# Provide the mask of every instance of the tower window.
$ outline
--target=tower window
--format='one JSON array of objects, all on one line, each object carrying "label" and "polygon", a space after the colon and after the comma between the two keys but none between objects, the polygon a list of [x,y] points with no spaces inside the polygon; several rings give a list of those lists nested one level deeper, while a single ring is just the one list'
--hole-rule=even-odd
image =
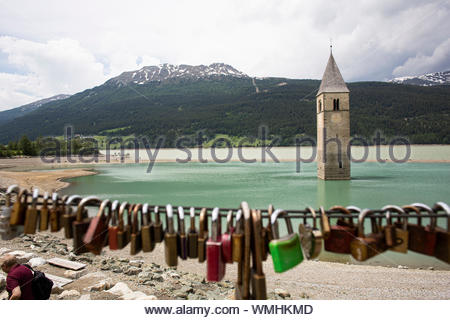
[{"label": "tower window", "polygon": [[341,170],[343,166],[342,165],[342,161],[339,161],[339,167]]},{"label": "tower window", "polygon": [[319,108],[318,112],[321,112],[322,110],[322,102],[323,101],[319,100]]},{"label": "tower window", "polygon": [[338,111],[339,109],[339,99],[333,99],[333,111]]}]

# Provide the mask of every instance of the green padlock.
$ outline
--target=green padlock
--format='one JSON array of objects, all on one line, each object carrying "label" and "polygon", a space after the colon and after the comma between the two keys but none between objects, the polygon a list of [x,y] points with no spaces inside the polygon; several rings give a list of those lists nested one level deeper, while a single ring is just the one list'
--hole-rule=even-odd
[{"label": "green padlock", "polygon": [[[303,261],[304,259],[298,234],[293,232],[292,224],[287,214],[287,212],[281,209],[277,209],[271,216],[271,226],[273,238],[269,243],[269,248],[272,258],[275,272],[280,273],[284,272],[294,267]],[[280,239],[277,219],[280,215],[285,217],[288,234]]]}]

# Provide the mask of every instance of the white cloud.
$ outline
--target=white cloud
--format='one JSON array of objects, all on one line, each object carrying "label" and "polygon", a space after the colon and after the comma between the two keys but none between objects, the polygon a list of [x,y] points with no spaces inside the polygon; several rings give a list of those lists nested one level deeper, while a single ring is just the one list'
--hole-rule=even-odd
[{"label": "white cloud", "polygon": [[[0,2],[0,26],[1,34],[10,36],[7,44],[0,45],[0,51],[9,50],[10,63],[25,70],[26,76],[38,78],[42,85],[39,93],[29,88],[38,97],[88,88],[122,72],[160,63],[208,64],[214,62],[225,62],[252,76],[281,76],[295,78],[320,78],[328,57],[329,38],[333,38],[335,57],[345,79],[349,81],[362,80],[384,80],[392,77],[392,73],[400,67],[405,74],[416,70],[408,60],[418,57],[430,57],[423,69],[436,64],[433,59],[450,60],[432,53],[448,39],[450,4],[448,0],[367,0],[363,1],[335,0],[298,1],[294,0],[233,0],[221,1],[205,0],[193,1],[177,0],[155,1],[131,0],[124,2],[102,0],[94,1],[83,0],[67,2],[52,0],[33,2],[22,0]],[[16,106],[22,102],[0,98],[0,108]]]},{"label": "white cloud", "polygon": [[[21,71],[21,75],[1,73],[0,78],[2,89],[0,95],[0,106],[6,106],[10,103],[19,104],[50,96],[56,93],[74,93],[89,87],[96,85],[105,80],[102,64],[96,61],[95,57],[88,51],[80,46],[77,41],[69,39],[51,40],[43,43],[3,36],[0,40],[0,51],[8,55],[8,62]],[[16,96],[18,101],[13,101]]]},{"label": "white cloud", "polygon": [[450,38],[441,44],[435,49],[431,55],[425,55],[421,53],[414,57],[409,59],[402,65],[394,69],[393,75],[397,76],[420,75],[426,73],[450,70]]}]

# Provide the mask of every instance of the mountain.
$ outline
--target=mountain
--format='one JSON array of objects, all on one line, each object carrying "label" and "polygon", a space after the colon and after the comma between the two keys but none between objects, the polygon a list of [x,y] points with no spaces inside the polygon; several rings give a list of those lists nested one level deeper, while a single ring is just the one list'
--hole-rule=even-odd
[{"label": "mountain", "polygon": [[4,123],[27,114],[33,111],[50,102],[55,101],[61,100],[70,97],[70,95],[60,94],[44,99],[40,100],[12,109],[0,112],[0,124]]},{"label": "mountain", "polygon": [[[146,135],[152,142],[159,135],[166,135],[166,147],[174,146],[176,137],[183,135],[193,137],[201,129],[211,139],[217,134],[226,134],[237,137],[256,137],[261,124],[268,125],[270,133],[281,137],[280,145],[292,145],[295,137],[302,134],[316,137],[316,104],[315,97],[320,84],[320,80],[303,80],[280,78],[252,78],[225,64],[215,64],[208,66],[174,66],[166,65],[143,68],[139,70],[125,73],[98,86],[73,95],[66,99],[50,102],[33,111],[0,126],[0,143],[6,143],[19,138],[25,134],[30,138],[51,135],[62,136],[65,125],[72,124],[76,133],[87,135]],[[386,137],[405,136],[413,143],[450,143],[450,86],[402,86],[393,83],[379,82],[357,82],[348,84],[351,102],[351,132],[352,136],[372,137],[376,130],[381,130]]]},{"label": "mountain", "polygon": [[171,79],[184,79],[197,80],[203,78],[226,77],[249,78],[247,75],[237,70],[231,66],[223,63],[213,63],[208,66],[202,65],[197,66],[164,64],[157,66],[147,66],[140,69],[141,70],[125,72],[118,76],[107,81],[107,84],[114,84],[119,87],[124,85],[133,84],[143,85],[152,82],[159,81],[159,82]]},{"label": "mountain", "polygon": [[424,86],[446,85],[450,85],[450,71],[440,72],[430,73],[419,76],[413,76],[399,77],[388,81],[390,82],[400,84],[404,84]]}]

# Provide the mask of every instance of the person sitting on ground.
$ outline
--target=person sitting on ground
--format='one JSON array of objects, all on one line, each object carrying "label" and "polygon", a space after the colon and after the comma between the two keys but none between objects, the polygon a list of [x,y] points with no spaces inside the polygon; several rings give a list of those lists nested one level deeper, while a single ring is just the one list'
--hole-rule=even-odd
[{"label": "person sitting on ground", "polygon": [[9,300],[35,300],[32,292],[32,286],[33,274],[31,270],[24,266],[19,264],[15,256],[11,255],[6,255],[0,259],[1,268],[7,275],[6,284],[7,284],[6,288],[9,295]]}]

